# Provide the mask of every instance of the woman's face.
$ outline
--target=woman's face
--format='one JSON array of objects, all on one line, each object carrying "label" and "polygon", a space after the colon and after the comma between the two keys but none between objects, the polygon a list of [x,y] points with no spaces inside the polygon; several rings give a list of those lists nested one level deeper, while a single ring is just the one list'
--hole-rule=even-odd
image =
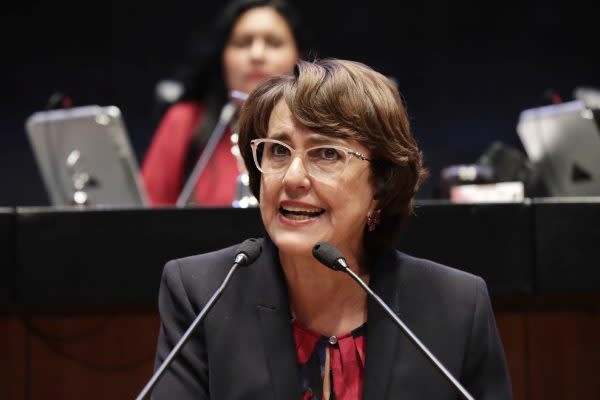
[{"label": "woman's face", "polygon": [[297,46],[291,30],[285,19],[272,7],[265,6],[253,8],[242,14],[235,23],[223,53],[223,63],[225,80],[228,90],[237,90],[248,94],[263,80],[271,75],[275,75],[291,73],[298,57]]},{"label": "woman's face", "polygon": [[[346,166],[335,179],[315,178],[309,175],[302,157],[295,156],[286,170],[280,173],[261,174],[260,205],[262,219],[267,232],[282,254],[310,256],[313,245],[320,241],[325,241],[335,246],[348,257],[354,257],[357,261],[362,255],[364,230],[368,213],[376,207],[374,198],[375,188],[369,162],[351,156]],[[302,125],[294,118],[285,102],[281,100],[274,108],[270,117],[267,138],[280,140],[293,148],[298,155],[304,150],[314,146],[331,145],[346,147],[369,157],[368,149],[355,141],[335,138],[317,133]]]}]

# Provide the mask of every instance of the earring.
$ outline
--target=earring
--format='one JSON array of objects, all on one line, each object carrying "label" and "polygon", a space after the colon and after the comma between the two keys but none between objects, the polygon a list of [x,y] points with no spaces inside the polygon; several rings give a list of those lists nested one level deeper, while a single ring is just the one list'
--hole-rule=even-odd
[{"label": "earring", "polygon": [[381,221],[381,210],[374,210],[370,212],[369,212],[367,217],[367,221],[368,229],[370,232],[374,231]]}]

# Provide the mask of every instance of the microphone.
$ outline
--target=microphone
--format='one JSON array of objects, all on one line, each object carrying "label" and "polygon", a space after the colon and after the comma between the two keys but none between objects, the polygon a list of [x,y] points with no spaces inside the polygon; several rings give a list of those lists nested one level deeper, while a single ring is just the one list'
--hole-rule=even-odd
[{"label": "microphone", "polygon": [[244,102],[246,101],[249,96],[250,95],[246,93],[241,91],[236,90],[232,90],[230,93],[230,98],[233,102],[234,101],[240,105]]},{"label": "microphone", "polygon": [[199,324],[205,317],[208,312],[209,312],[228,284],[234,272],[240,267],[247,266],[253,263],[260,255],[262,248],[258,240],[251,238],[244,241],[238,248],[235,257],[234,263],[221,285],[215,292],[171,351],[136,398],[136,400],[143,400],[156,384],[189,339]]},{"label": "microphone", "polygon": [[348,267],[348,266],[343,256],[339,250],[333,246],[325,242],[320,242],[315,244],[312,250],[312,253],[315,258],[324,265],[336,271],[342,271]]},{"label": "microphone", "polygon": [[254,238],[249,238],[242,243],[238,248],[238,251],[235,258],[235,263],[239,266],[247,266],[251,264],[258,258],[261,253],[262,248],[258,240]]},{"label": "microphone", "polygon": [[324,242],[319,242],[313,247],[312,252],[313,256],[320,262],[333,270],[346,272],[383,308],[387,315],[391,318],[407,337],[417,348],[432,364],[462,395],[466,400],[475,400],[460,383],[430,351],[420,340],[388,306],[381,298],[374,293],[364,281],[349,268],[341,252],[333,246]]}]

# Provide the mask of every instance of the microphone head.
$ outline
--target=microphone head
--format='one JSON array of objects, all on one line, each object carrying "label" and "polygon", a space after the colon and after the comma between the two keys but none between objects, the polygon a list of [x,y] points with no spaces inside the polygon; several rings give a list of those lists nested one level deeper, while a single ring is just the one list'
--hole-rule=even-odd
[{"label": "microphone head", "polygon": [[237,90],[233,90],[229,92],[229,96],[230,100],[231,100],[239,105],[245,101],[246,101],[249,96],[247,93],[240,91]]},{"label": "microphone head", "polygon": [[326,266],[332,269],[337,271],[344,270],[346,266],[345,260],[341,252],[333,246],[328,243],[324,242],[319,242],[313,246],[312,252],[313,256],[320,262]]},{"label": "microphone head", "polygon": [[246,240],[238,247],[235,260],[238,265],[242,266],[246,266],[254,262],[258,258],[261,253],[262,248],[259,239],[251,238]]}]

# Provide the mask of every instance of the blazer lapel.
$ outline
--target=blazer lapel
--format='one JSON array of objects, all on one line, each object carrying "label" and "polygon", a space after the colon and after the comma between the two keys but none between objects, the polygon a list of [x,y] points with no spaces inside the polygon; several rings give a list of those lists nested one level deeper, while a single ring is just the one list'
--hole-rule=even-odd
[{"label": "blazer lapel", "polygon": [[273,243],[266,239],[263,247],[264,253],[255,267],[259,267],[257,289],[259,294],[256,306],[265,356],[270,375],[275,399],[287,400],[300,398],[301,392],[299,368],[296,356],[296,349],[291,326],[291,318],[285,279],[279,263],[277,250]]},{"label": "blazer lapel", "polygon": [[[386,398],[389,391],[389,385],[394,364],[398,361],[398,344],[401,334],[400,330],[375,301],[369,298],[367,307],[368,317],[366,332],[366,362],[364,374],[364,381],[363,396],[364,400],[380,400]],[[396,259],[395,254],[382,257],[382,261],[376,264],[371,277],[370,284],[371,288],[397,315],[399,311],[398,296],[398,280],[396,274]]]}]

